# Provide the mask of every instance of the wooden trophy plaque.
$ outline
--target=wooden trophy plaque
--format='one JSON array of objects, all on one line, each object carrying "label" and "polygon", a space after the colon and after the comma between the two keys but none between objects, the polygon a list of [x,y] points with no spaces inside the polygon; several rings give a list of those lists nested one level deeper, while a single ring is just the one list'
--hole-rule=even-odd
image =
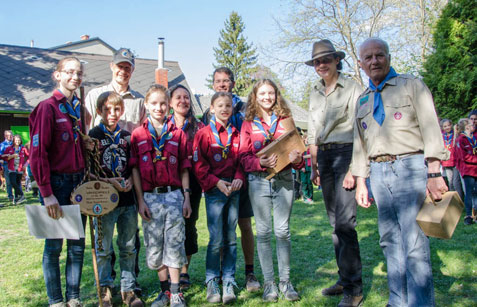
[{"label": "wooden trophy plaque", "polygon": [[294,150],[298,150],[302,154],[305,150],[306,152],[306,148],[301,137],[296,128],[292,118],[290,117],[286,119],[281,121],[282,126],[287,132],[282,135],[269,144],[257,153],[257,157],[260,157],[264,155],[268,156],[276,153],[278,158],[276,166],[273,168],[267,168],[267,171],[270,175],[265,178],[269,180],[274,176],[290,164],[289,153]]},{"label": "wooden trophy plaque", "polygon": [[119,195],[116,189],[111,184],[100,181],[90,181],[81,185],[75,189],[71,196],[71,202],[74,204],[79,204],[81,213],[90,216],[101,216],[110,212],[116,207],[119,201]]}]

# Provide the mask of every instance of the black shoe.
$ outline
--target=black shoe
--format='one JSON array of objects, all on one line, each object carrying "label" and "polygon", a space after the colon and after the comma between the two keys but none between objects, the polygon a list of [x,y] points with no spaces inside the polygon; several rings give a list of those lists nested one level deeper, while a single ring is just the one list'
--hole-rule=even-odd
[{"label": "black shoe", "polygon": [[327,296],[334,296],[343,294],[343,286],[342,286],[337,283],[332,286],[328,288],[323,289],[322,291],[322,295]]},{"label": "black shoe", "polygon": [[466,225],[470,225],[475,223],[475,221],[473,220],[471,216],[466,216],[464,219],[464,224]]}]

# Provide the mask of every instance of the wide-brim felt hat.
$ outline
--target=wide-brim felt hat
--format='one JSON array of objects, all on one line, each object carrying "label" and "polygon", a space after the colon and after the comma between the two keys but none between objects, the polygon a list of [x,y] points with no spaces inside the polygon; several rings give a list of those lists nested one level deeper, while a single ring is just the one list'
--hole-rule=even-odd
[{"label": "wide-brim felt hat", "polygon": [[313,61],[314,63],[314,60],[325,56],[333,54],[333,55],[336,54],[340,59],[341,60],[345,58],[345,53],[342,51],[336,51],[335,47],[333,45],[330,40],[324,39],[326,40],[321,40],[317,42],[314,42],[312,50],[312,58],[309,60],[305,62],[305,64],[310,66],[314,66]]}]

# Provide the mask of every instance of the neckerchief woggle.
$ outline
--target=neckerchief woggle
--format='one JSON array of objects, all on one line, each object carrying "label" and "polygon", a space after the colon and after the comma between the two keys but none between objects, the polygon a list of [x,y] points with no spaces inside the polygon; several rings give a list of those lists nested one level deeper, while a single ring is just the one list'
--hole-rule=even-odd
[{"label": "neckerchief woggle", "polygon": [[474,134],[473,136],[472,134],[472,138],[469,137],[465,134],[464,134],[468,140],[472,147],[473,153],[474,155],[477,154],[477,141]]},{"label": "neckerchief woggle", "polygon": [[162,160],[166,160],[166,157],[163,157],[162,155],[164,147],[166,141],[166,137],[168,133],[168,121],[167,115],[164,119],[161,134],[159,139],[159,143],[157,140],[158,140],[155,128],[153,127],[151,119],[149,115],[148,120],[148,129],[150,133],[155,150],[155,157],[153,160],[154,164],[157,161]]},{"label": "neckerchief woggle", "polygon": [[216,127],[216,119],[215,115],[211,118],[210,122],[210,126],[216,142],[222,150],[222,158],[227,160],[227,156],[230,150],[231,141],[232,135],[232,126],[230,122],[228,123],[226,128],[227,132],[227,144],[224,146],[221,141],[220,138],[219,134]]},{"label": "neckerchief woggle", "polygon": [[369,81],[369,87],[374,93],[374,95],[373,116],[377,123],[381,126],[384,121],[385,117],[385,113],[382,99],[381,94],[381,92],[384,87],[386,82],[392,78],[399,76],[391,66],[390,70],[383,81],[376,87],[371,80],[370,78]]},{"label": "neckerchief woggle", "polygon": [[[189,122],[188,119],[186,119],[181,129],[185,132],[187,128]],[[174,115],[172,115],[171,119],[171,123],[175,126],[176,126],[175,121]]]},{"label": "neckerchief woggle", "polygon": [[[73,122],[73,131],[75,143],[76,143],[78,138],[78,134],[80,131],[79,125],[78,124],[80,120],[81,113],[80,108],[81,105],[79,100],[74,94],[71,102],[70,103],[67,99],[65,104],[64,105],[67,111],[67,113],[72,120]],[[57,89],[60,93],[64,95],[59,89]]]},{"label": "neckerchief woggle", "polygon": [[270,129],[266,132],[263,126],[259,117],[255,116],[253,123],[258,127],[265,139],[262,145],[265,145],[272,141],[277,127],[278,121],[278,117],[274,114],[276,113],[272,113],[271,118],[271,120]]},{"label": "neckerchief woggle", "polygon": [[445,143],[445,145],[446,149],[450,150],[451,148],[452,143],[454,134],[453,132],[447,133],[446,134],[444,131],[443,136]]},{"label": "neckerchief woggle", "polygon": [[112,161],[111,170],[114,176],[119,177],[121,176],[119,160],[119,155],[117,150],[120,140],[120,134],[121,130],[118,124],[117,123],[116,128],[114,132],[110,132],[105,126],[103,122],[101,121],[99,125],[102,130],[107,137],[111,140],[112,144],[112,146],[110,146],[112,155]]}]

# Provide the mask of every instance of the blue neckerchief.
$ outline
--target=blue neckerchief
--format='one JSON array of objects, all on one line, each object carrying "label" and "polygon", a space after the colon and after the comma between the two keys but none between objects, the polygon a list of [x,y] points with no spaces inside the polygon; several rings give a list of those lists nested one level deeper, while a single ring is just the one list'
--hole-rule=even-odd
[{"label": "blue neckerchief", "polygon": [[162,156],[162,154],[166,140],[166,136],[168,133],[168,122],[169,120],[166,116],[163,123],[163,126],[159,140],[159,143],[157,136],[156,131],[152,124],[152,121],[150,117],[148,117],[148,129],[150,133],[155,150],[155,157],[153,160],[154,163],[159,160],[164,160],[167,158]]},{"label": "blue neckerchief", "polygon": [[465,134],[464,134],[468,140],[472,147],[474,156],[476,153],[477,155],[477,141],[474,134],[473,136],[472,134],[472,138],[469,137]]},{"label": "blue neckerchief", "polygon": [[15,154],[19,154],[23,146],[24,145],[20,145],[17,150],[14,146],[14,148]]},{"label": "blue neckerchief", "polygon": [[375,92],[374,97],[373,116],[377,123],[381,126],[384,121],[385,117],[385,113],[382,99],[381,94],[381,92],[384,87],[386,82],[392,78],[399,76],[391,66],[390,70],[383,81],[376,87],[371,80],[370,78],[369,81],[369,86],[372,91]]},{"label": "blue neckerchief", "polygon": [[270,129],[266,132],[261,122],[261,119],[256,116],[255,117],[253,123],[258,127],[262,134],[265,138],[263,145],[265,145],[271,141],[273,140],[273,136],[276,130],[278,122],[278,118],[275,114],[274,111],[271,116],[271,120]]},{"label": "blue neckerchief", "polygon": [[211,118],[210,122],[210,126],[214,136],[216,142],[222,150],[222,158],[227,159],[227,156],[230,150],[231,141],[232,135],[232,126],[229,121],[226,128],[228,136],[227,139],[227,144],[224,146],[221,141],[220,138],[219,134],[216,127],[216,120],[215,115]]},{"label": "blue neckerchief", "polygon": [[[66,98],[66,103],[64,103],[64,105],[70,118],[72,119],[73,123],[73,131],[75,142],[76,143],[78,138],[78,134],[80,131],[79,125],[81,113],[80,108],[81,105],[79,100],[74,94],[73,97],[72,102],[69,102]],[[59,89],[58,90],[59,92],[64,95]]]},{"label": "blue neckerchief", "polygon": [[121,176],[119,160],[119,155],[117,149],[119,145],[120,139],[120,134],[121,130],[119,126],[120,125],[116,125],[116,129],[113,133],[108,130],[104,125],[103,122],[100,122],[99,126],[107,137],[111,140],[112,144],[112,146],[110,146],[112,154],[112,161],[111,170],[114,176],[119,177]]},{"label": "blue neckerchief", "polygon": [[[182,129],[181,127],[182,131],[184,131],[185,132],[187,128],[189,122],[187,118],[184,123]],[[171,119],[171,123],[175,126],[176,126],[175,121],[174,115],[172,115]]]},{"label": "blue neckerchief", "polygon": [[229,122],[240,132],[244,117],[240,110],[241,108],[240,106],[239,110],[236,109],[239,104],[242,105],[242,103],[239,96],[232,94],[232,102],[234,110],[234,114],[230,117]]},{"label": "blue neckerchief", "polygon": [[454,134],[452,130],[450,133],[445,133],[444,131],[443,136],[445,142],[445,146],[449,151],[452,143],[452,142]]}]

